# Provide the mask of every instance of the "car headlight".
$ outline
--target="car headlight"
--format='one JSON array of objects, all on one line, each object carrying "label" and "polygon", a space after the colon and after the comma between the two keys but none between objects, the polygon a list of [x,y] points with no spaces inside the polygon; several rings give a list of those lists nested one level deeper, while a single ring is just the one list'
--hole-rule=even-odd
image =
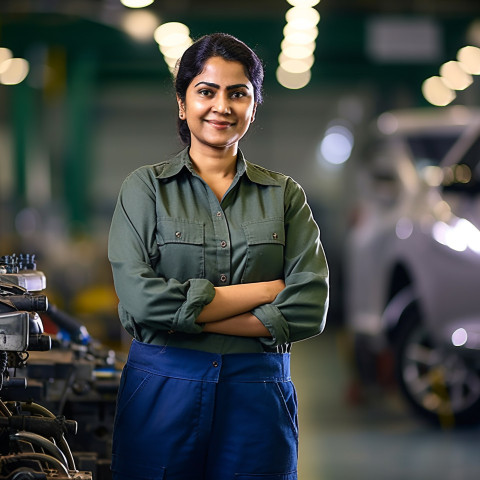
[{"label": "car headlight", "polygon": [[456,251],[462,252],[468,249],[480,254],[480,231],[469,221],[463,218],[454,218],[448,223],[439,221],[434,224],[432,230],[433,238],[438,242]]}]

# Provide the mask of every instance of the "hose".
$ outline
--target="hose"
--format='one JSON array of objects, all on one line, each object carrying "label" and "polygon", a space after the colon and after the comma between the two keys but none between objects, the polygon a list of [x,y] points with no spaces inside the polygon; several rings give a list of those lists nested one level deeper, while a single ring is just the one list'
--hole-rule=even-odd
[{"label": "hose", "polygon": [[20,453],[16,454],[2,456],[0,458],[0,464],[3,463],[7,464],[12,463],[16,461],[26,459],[42,461],[51,465],[56,469],[61,471],[63,473],[69,478],[71,478],[69,472],[65,466],[61,462],[55,458],[45,454],[39,453]]},{"label": "hose", "polygon": [[49,440],[42,436],[35,433],[25,431],[21,431],[14,434],[10,435],[10,440],[18,439],[25,440],[35,445],[37,445],[61,462],[64,466],[68,467],[68,463],[66,458],[64,454],[59,447]]},{"label": "hose", "polygon": [[[56,418],[56,416],[46,408],[39,404],[32,402],[21,402],[22,409],[31,413],[46,417],[52,418]],[[59,447],[64,454],[67,459],[69,470],[76,470],[75,459],[74,461],[73,455],[69,446],[63,434],[62,434],[60,438],[58,439]]]}]

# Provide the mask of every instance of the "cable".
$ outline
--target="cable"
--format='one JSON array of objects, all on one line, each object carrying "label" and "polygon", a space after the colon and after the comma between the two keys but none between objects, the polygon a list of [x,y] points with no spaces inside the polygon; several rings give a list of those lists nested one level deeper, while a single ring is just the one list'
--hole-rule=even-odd
[{"label": "cable", "polygon": [[0,457],[0,463],[6,463],[4,464],[12,463],[18,460],[29,459],[37,460],[45,462],[55,466],[53,467],[65,474],[68,478],[72,478],[68,470],[60,461],[53,457],[45,454],[39,453],[18,453],[20,454],[15,454],[3,456]]}]

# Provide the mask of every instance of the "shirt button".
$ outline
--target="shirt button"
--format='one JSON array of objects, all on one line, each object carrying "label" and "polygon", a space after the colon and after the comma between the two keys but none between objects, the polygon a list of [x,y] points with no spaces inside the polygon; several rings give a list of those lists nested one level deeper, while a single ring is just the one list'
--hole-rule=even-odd
[{"label": "shirt button", "polygon": [[220,279],[222,282],[226,282],[227,278],[228,277],[224,274],[223,273],[220,277]]},{"label": "shirt button", "polygon": [[277,238],[278,240],[278,234],[277,233],[273,233],[272,236],[272,238],[276,240]]},{"label": "shirt button", "polygon": [[182,235],[181,232],[178,231],[176,232],[175,233],[176,238],[181,238]]},{"label": "shirt button", "polygon": [[226,241],[222,241],[221,243],[221,247],[224,248],[227,246],[227,242]]},{"label": "shirt button", "polygon": [[217,361],[213,361],[212,363],[213,367],[218,367],[219,365]]},{"label": "shirt button", "polygon": [[222,212],[220,211],[219,210],[216,214],[217,217],[221,217],[222,216]]}]

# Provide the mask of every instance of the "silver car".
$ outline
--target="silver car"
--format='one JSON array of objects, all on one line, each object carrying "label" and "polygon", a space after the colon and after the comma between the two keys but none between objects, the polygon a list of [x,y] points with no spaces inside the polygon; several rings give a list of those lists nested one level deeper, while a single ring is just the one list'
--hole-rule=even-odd
[{"label": "silver car", "polygon": [[422,415],[443,425],[457,425],[478,422],[480,416],[480,112],[460,106],[445,108],[387,112],[379,117],[369,143],[363,152],[356,220],[349,233],[346,251],[346,316],[348,328],[354,333],[361,375],[368,375],[363,365],[375,364],[374,357],[387,350],[393,353],[395,377],[405,398]]}]

